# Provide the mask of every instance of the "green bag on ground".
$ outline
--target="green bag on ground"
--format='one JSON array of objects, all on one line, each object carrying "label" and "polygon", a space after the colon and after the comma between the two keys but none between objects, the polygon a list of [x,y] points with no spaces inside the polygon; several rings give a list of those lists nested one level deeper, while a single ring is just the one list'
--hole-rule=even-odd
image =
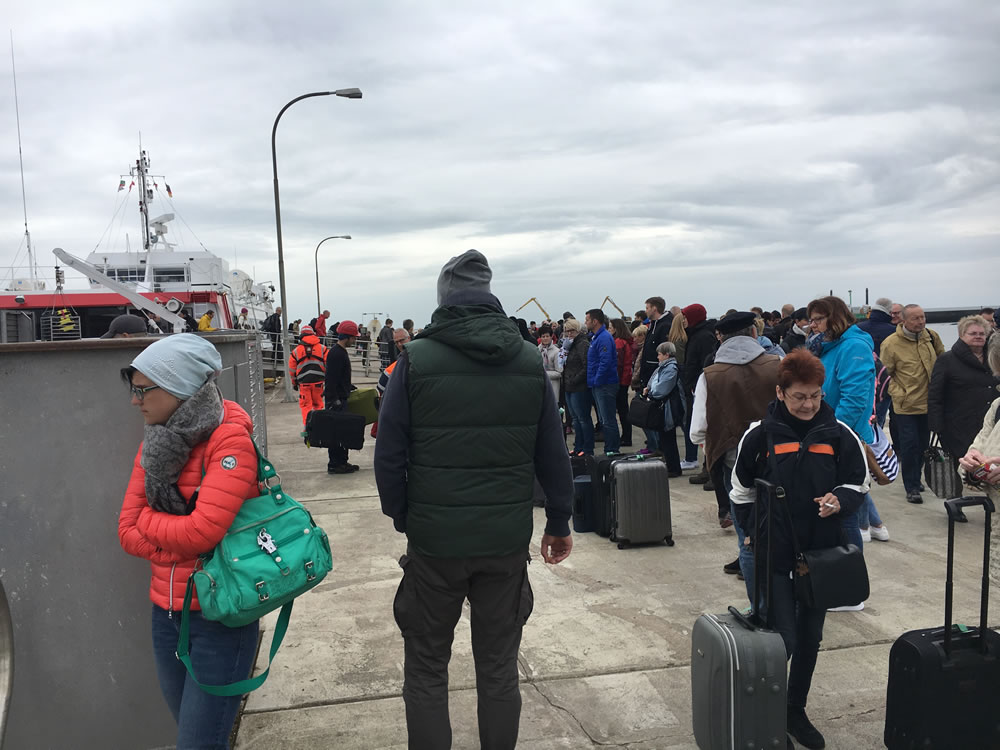
[{"label": "green bag on ground", "polygon": [[378,411],[376,407],[376,399],[377,393],[376,389],[357,389],[349,394],[347,402],[347,410],[352,413],[365,417],[366,425],[374,423],[378,418]]},{"label": "green bag on ground", "polygon": [[268,670],[253,678],[222,686],[199,685],[206,693],[225,696],[240,695],[256,689],[266,680],[270,666],[285,634],[294,599],[320,583],[332,567],[332,558],[327,534],[316,525],[308,511],[283,491],[278,473],[254,445],[258,458],[258,481],[265,494],[244,501],[229,530],[214,550],[200,558],[200,566],[189,576],[182,614],[177,656],[198,683],[189,654],[189,626],[192,592],[196,588],[202,616],[234,628],[246,625],[278,608],[282,608],[272,639]]}]

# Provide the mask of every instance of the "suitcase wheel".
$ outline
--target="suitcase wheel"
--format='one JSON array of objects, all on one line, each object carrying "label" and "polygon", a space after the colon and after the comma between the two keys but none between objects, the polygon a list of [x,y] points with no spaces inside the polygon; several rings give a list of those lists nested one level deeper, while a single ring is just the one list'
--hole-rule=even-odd
[{"label": "suitcase wheel", "polygon": [[628,545],[628,541],[626,540],[622,540],[624,541],[619,541],[617,544],[617,548],[620,550],[624,550]]},{"label": "suitcase wheel", "polygon": [[674,546],[675,542],[671,536],[669,536],[664,539],[665,544],[670,547]]}]

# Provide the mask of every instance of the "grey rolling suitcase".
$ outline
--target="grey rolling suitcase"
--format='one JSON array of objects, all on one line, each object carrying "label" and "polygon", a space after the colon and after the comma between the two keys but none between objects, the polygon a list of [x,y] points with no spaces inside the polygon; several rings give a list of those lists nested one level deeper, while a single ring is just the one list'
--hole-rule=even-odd
[{"label": "grey rolling suitcase", "polygon": [[[755,607],[747,617],[731,606],[726,614],[704,614],[696,620],[692,634],[691,678],[692,682],[692,720],[696,744],[703,750],[743,750],[773,748],[782,750],[786,747],[787,683],[785,647],[781,635],[763,626]],[[759,564],[755,558],[754,600],[760,602]],[[758,479],[758,503],[763,488],[773,500],[774,485]],[[765,571],[770,582],[771,563],[769,551]],[[766,609],[770,612],[770,583],[766,591]],[[768,537],[770,537],[770,513],[768,513]]]},{"label": "grey rolling suitcase", "polygon": [[664,462],[659,459],[647,459],[639,455],[615,459],[610,466],[610,475],[612,518],[611,540],[618,543],[618,549],[624,549],[627,545],[648,542],[664,542],[669,546],[673,546],[668,471]]}]

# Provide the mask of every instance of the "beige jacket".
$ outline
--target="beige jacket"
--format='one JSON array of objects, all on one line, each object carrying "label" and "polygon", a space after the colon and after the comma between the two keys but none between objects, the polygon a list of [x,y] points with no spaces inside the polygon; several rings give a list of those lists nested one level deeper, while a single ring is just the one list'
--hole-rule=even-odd
[{"label": "beige jacket", "polygon": [[[997,398],[990,406],[984,418],[983,427],[972,443],[971,448],[975,448],[988,457],[1000,456],[1000,422],[996,421],[997,410],[1000,409],[1000,398]],[[991,537],[990,569],[991,580],[1000,586],[1000,512],[993,514]],[[998,505],[997,510],[1000,511],[1000,487],[987,485],[986,494]],[[965,475],[965,469],[959,468],[960,474]],[[980,494],[975,491],[970,491],[969,494]]]},{"label": "beige jacket", "polygon": [[889,388],[894,411],[899,414],[908,415],[926,414],[928,410],[927,402],[930,379],[937,357],[944,352],[944,347],[938,334],[930,329],[923,329],[915,342],[903,334],[903,325],[899,324],[896,332],[885,339],[881,346],[880,358],[892,377]]}]

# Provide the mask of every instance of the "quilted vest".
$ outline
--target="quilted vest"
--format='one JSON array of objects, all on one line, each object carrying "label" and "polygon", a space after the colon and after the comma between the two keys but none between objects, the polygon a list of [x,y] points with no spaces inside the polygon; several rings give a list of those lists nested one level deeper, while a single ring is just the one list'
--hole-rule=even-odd
[{"label": "quilted vest", "polygon": [[410,450],[407,471],[407,539],[417,553],[432,557],[470,557],[507,555],[527,549],[533,529],[532,499],[536,432],[540,419],[544,388],[548,387],[537,348],[521,339],[516,327],[503,315],[478,306],[438,308],[433,324],[405,347],[409,363],[407,377],[411,419]]}]

